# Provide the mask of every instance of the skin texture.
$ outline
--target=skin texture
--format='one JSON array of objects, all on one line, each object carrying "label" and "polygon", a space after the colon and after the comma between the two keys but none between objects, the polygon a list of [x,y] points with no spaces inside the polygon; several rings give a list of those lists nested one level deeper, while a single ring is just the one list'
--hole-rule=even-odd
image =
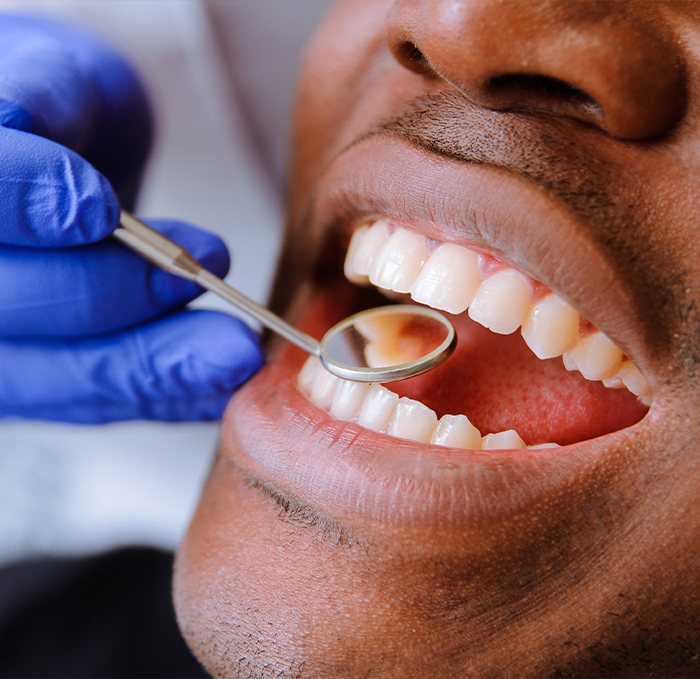
[{"label": "skin texture", "polygon": [[[524,2],[468,0],[344,0],[328,16],[307,52],[296,110],[288,236],[275,305],[306,330],[319,336],[332,322],[373,301],[341,280],[342,255],[358,218],[381,215],[432,238],[462,243],[511,263],[561,295],[621,348],[654,387],[654,402],[648,413],[599,431],[578,431],[575,444],[543,451],[455,451],[389,438],[331,418],[300,395],[293,382],[305,357],[292,348],[277,346],[268,365],[235,396],[226,412],[221,449],[175,567],[175,598],[181,629],[200,660],[215,676],[278,677],[698,676],[700,672],[700,542],[700,390],[698,386],[700,274],[697,239],[700,177],[700,7],[690,2]],[[502,397],[504,418],[519,399]],[[469,401],[455,392],[455,410]]]}]

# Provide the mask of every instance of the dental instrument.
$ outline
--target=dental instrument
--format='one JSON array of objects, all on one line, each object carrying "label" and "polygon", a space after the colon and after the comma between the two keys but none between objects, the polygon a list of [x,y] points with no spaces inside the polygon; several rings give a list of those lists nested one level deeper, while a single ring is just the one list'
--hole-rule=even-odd
[{"label": "dental instrument", "polygon": [[295,328],[267,309],[259,305],[208,271],[185,249],[123,210],[113,236],[134,251],[168,272],[195,282],[224,299],[255,319],[271,330],[310,354],[319,357],[326,370],[340,378],[360,382],[391,382],[406,379],[426,372],[436,367],[449,357],[455,348],[457,340],[455,329],[448,319],[434,309],[410,305],[392,305],[365,310],[342,321],[329,330],[320,341]]}]

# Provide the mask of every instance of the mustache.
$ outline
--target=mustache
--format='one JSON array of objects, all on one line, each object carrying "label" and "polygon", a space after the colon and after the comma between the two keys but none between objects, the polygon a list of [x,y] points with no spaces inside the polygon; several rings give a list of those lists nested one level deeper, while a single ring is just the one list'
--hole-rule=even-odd
[{"label": "mustache", "polygon": [[[498,169],[534,184],[566,208],[600,249],[624,282],[646,328],[647,341],[662,355],[674,350],[681,354],[685,374],[689,376],[700,367],[700,317],[693,301],[686,293],[689,274],[685,263],[675,254],[668,251],[654,236],[654,206],[648,200],[649,188],[634,171],[634,142],[615,139],[591,125],[535,111],[493,111],[476,106],[455,90],[445,90],[414,98],[398,115],[378,122],[353,142],[350,147],[371,137],[386,136],[399,137],[416,146],[449,159]],[[683,339],[678,347],[679,334]]]},{"label": "mustache", "polygon": [[[581,145],[580,134],[572,135],[572,125],[580,128],[582,124],[567,119],[524,110],[503,112],[479,108],[456,91],[444,91],[417,97],[398,115],[379,123],[365,133],[357,142],[373,136],[398,136],[415,145],[449,159],[503,170],[535,184],[562,202],[573,212],[583,217],[587,223],[604,222],[609,225],[619,220],[619,188],[613,189],[609,181],[620,173],[591,149]],[[625,194],[633,187],[625,186]]]}]

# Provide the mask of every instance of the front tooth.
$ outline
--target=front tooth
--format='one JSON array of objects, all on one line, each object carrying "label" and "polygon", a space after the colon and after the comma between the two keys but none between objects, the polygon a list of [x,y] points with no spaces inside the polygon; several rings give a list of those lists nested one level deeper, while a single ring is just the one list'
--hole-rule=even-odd
[{"label": "front tooth", "polygon": [[422,235],[399,228],[391,236],[378,253],[369,274],[371,283],[379,287],[385,288],[402,293],[409,293],[420,272],[424,262],[429,258],[424,245],[424,239]]},{"label": "front tooth", "polygon": [[298,384],[304,393],[309,394],[311,390],[315,373],[317,366],[320,366],[320,359],[314,356],[309,356],[298,376]]},{"label": "front tooth", "polygon": [[440,420],[432,436],[431,443],[448,447],[477,450],[481,448],[481,435],[478,429],[471,424],[466,416],[462,415],[444,415]]},{"label": "front tooth", "polygon": [[383,246],[389,239],[389,223],[382,219],[375,222],[361,237],[353,254],[352,263],[352,268],[355,275],[360,276],[368,276],[373,265],[376,256]]},{"label": "front tooth", "polygon": [[480,283],[478,272],[478,254],[463,247],[450,243],[444,243],[435,250],[423,267],[411,290],[411,296],[416,301],[453,314],[459,314],[465,311],[472,301]]},{"label": "front tooth", "polygon": [[318,406],[327,410],[331,403],[339,378],[333,375],[326,370],[319,364],[314,373],[310,396],[312,401]]},{"label": "front tooth", "polygon": [[369,280],[368,275],[358,274],[357,267],[357,255],[365,239],[366,235],[369,230],[369,226],[362,226],[356,230],[353,234],[349,245],[344,264],[344,274],[349,281],[356,284],[366,284]]},{"label": "front tooth", "polygon": [[336,387],[332,400],[330,408],[330,413],[338,419],[345,421],[351,421],[359,411],[363,399],[370,385],[341,379]]},{"label": "front tooth", "polygon": [[536,356],[541,359],[553,358],[561,355],[576,343],[579,324],[579,314],[555,294],[550,294],[535,305],[523,324],[521,333],[525,341]]},{"label": "front tooth", "polygon": [[601,332],[597,331],[582,339],[569,353],[570,358],[584,377],[589,380],[601,380],[614,375],[621,366],[623,355],[622,351],[611,342],[606,335]]},{"label": "front tooth", "polygon": [[399,399],[394,410],[389,423],[388,433],[397,437],[427,443],[431,441],[432,435],[437,425],[437,417],[434,411],[417,401],[403,397]]},{"label": "front tooth", "polygon": [[366,393],[363,399],[358,418],[359,425],[377,432],[380,432],[386,428],[393,411],[399,399],[398,395],[377,384],[371,384]]},{"label": "front tooth", "polygon": [[513,268],[507,268],[499,271],[482,283],[479,288],[474,299],[469,308],[469,316],[474,320],[482,325],[499,334],[509,334],[515,331],[524,321],[531,308],[529,284],[524,276]]},{"label": "front tooth", "polygon": [[487,450],[516,449],[526,448],[526,445],[519,435],[512,429],[501,432],[487,435],[482,439],[482,449]]}]

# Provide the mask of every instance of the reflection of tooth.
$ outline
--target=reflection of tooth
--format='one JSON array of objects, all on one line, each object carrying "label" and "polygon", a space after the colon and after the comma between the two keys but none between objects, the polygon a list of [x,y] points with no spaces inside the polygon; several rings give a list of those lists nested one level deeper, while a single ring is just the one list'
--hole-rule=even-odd
[{"label": "reflection of tooth", "polygon": [[477,450],[481,448],[481,435],[478,429],[471,424],[466,416],[462,415],[444,415],[440,420],[433,434],[431,442],[437,445],[466,449],[472,449]]},{"label": "reflection of tooth", "polygon": [[309,356],[298,376],[298,383],[303,392],[309,394],[311,390],[314,376],[317,366],[320,366],[320,360],[314,356]]},{"label": "reflection of tooth", "polygon": [[311,400],[317,405],[322,408],[327,409],[330,405],[335,389],[339,380],[340,379],[327,371],[320,365],[315,372],[311,388]]},{"label": "reflection of tooth", "polygon": [[345,421],[351,421],[358,412],[360,408],[363,398],[368,389],[369,385],[340,379],[333,396],[330,408],[330,413],[338,419]]},{"label": "reflection of tooth", "polygon": [[525,341],[536,356],[541,359],[553,358],[562,354],[573,346],[576,342],[579,324],[579,314],[555,294],[549,294],[535,305],[523,324],[521,332]]},{"label": "reflection of tooth", "polygon": [[526,446],[530,449],[545,449],[556,448],[560,447],[560,445],[555,443],[544,443],[535,445],[530,446]]},{"label": "reflection of tooth", "polygon": [[629,391],[638,396],[645,396],[652,393],[651,387],[645,378],[641,374],[631,361],[625,360],[622,365],[616,376],[620,378]]},{"label": "reflection of tooth", "polygon": [[344,266],[344,273],[347,279],[353,283],[358,284],[366,284],[369,280],[368,276],[357,273],[357,255],[369,229],[368,225],[359,228],[353,233],[346,256]]},{"label": "reflection of tooth", "polygon": [[370,227],[360,240],[353,255],[353,269],[355,274],[359,276],[368,276],[376,255],[389,238],[389,223],[385,220],[378,220]]},{"label": "reflection of tooth", "polygon": [[410,292],[412,286],[419,274],[423,264],[429,257],[424,245],[424,236],[399,228],[392,235],[377,254],[369,274],[370,280],[374,285],[403,293]]},{"label": "reflection of tooth", "polygon": [[469,316],[482,325],[499,334],[509,334],[515,331],[525,319],[531,308],[529,285],[525,277],[514,269],[502,269],[481,284],[469,308]]},{"label": "reflection of tooth", "polygon": [[399,399],[389,422],[388,433],[397,437],[426,443],[430,442],[433,432],[437,425],[437,417],[434,411],[421,403],[404,397]]},{"label": "reflection of tooth", "polygon": [[653,400],[653,394],[649,394],[647,395],[643,395],[638,397],[640,402],[647,406],[651,407]]},{"label": "reflection of tooth", "polygon": [[359,319],[355,323],[355,327],[359,333],[367,342],[364,349],[365,357],[368,366],[375,368],[397,365],[414,361],[417,357],[425,355],[425,348],[426,344],[423,337],[418,333],[410,332],[410,326],[406,326],[406,317],[402,314],[388,314],[374,317],[370,315]]},{"label": "reflection of tooth", "polygon": [[386,428],[393,411],[399,399],[398,395],[377,384],[372,384],[368,389],[363,399],[358,418],[358,424],[371,430],[379,432]]},{"label": "reflection of tooth", "polygon": [[478,257],[477,253],[452,243],[444,243],[436,249],[423,267],[411,290],[411,296],[415,301],[456,314],[464,312],[471,302],[479,286],[478,265]]},{"label": "reflection of tooth", "polygon": [[600,380],[614,375],[621,366],[623,354],[602,332],[597,331],[582,339],[569,353],[571,358],[583,376],[589,380]]},{"label": "reflection of tooth", "polygon": [[519,435],[513,429],[484,436],[482,440],[482,449],[487,450],[514,449],[526,448],[526,445]]}]

